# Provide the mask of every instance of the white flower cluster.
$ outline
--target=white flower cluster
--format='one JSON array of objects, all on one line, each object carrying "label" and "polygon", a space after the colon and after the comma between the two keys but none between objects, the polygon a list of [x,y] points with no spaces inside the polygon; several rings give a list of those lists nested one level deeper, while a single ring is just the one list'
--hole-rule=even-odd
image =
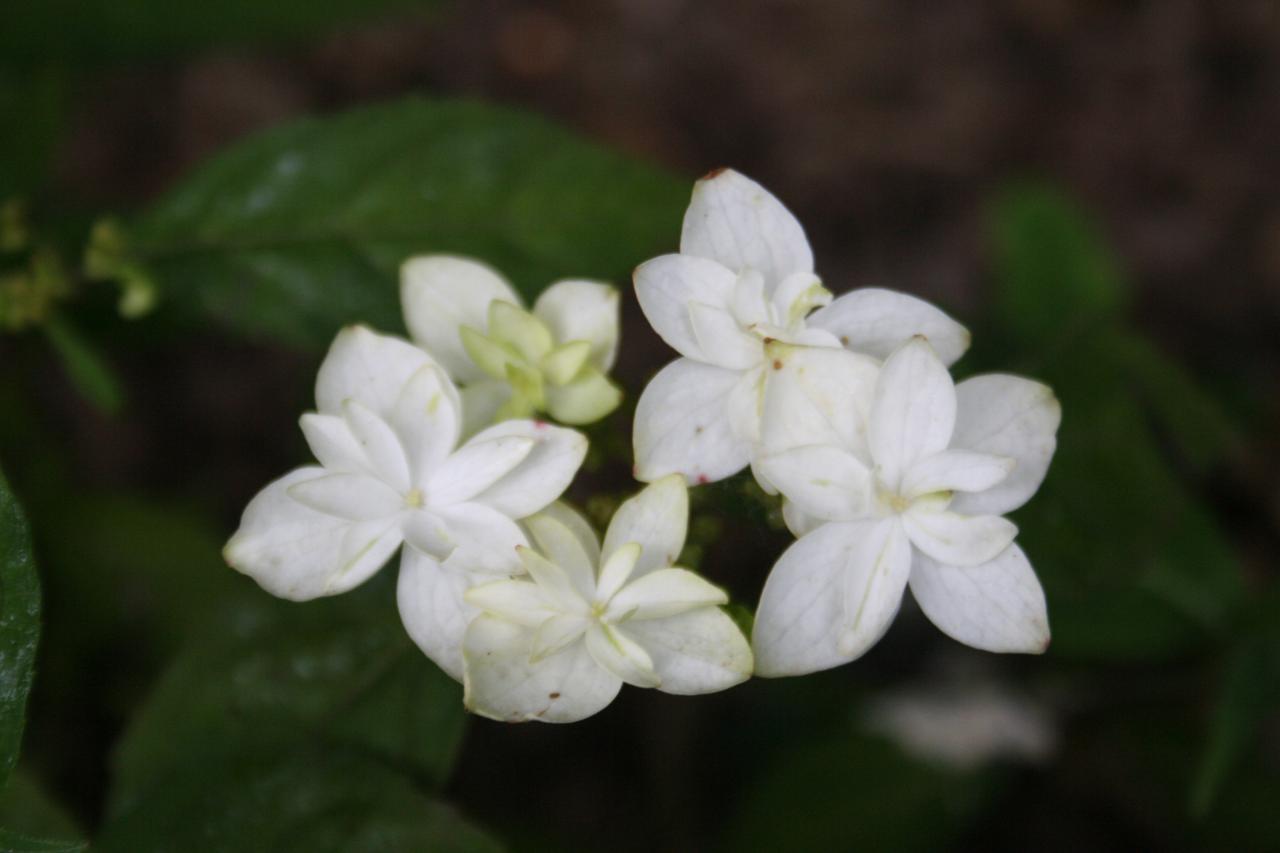
[{"label": "white flower cluster", "polygon": [[[298,601],[344,592],[364,582],[401,549],[397,596],[402,621],[417,646],[463,685],[468,709],[494,719],[569,722],[594,714],[610,703],[624,683],[685,695],[719,691],[751,677],[807,673],[854,659],[878,640],[893,619],[908,582],[925,613],[953,638],[992,651],[1040,651],[1049,641],[1043,593],[1003,514],[1024,503],[1040,484],[1054,449],[1059,407],[1047,387],[998,374],[953,385],[946,367],[968,348],[968,332],[938,310],[914,297],[868,288],[833,299],[813,272],[812,256],[800,225],[776,199],[744,176],[723,170],[697,183],[684,225],[680,251],[638,267],[634,280],[641,307],[659,334],[684,356],[657,374],[638,401],[634,431],[637,478],[650,484],[618,508],[601,543],[585,519],[560,499],[586,456],[587,438],[573,430],[532,418],[544,414],[568,426],[592,423],[617,408],[622,394],[608,377],[618,346],[619,294],[605,283],[569,279],[547,287],[530,312],[502,276],[478,261],[448,256],[414,257],[402,268],[401,301],[413,343],[356,326],[338,334],[316,378],[316,412],[304,414],[300,426],[319,465],[298,468],[267,486],[249,504],[224,553],[229,563],[277,596]],[[725,592],[675,563],[685,543],[690,485],[720,479],[749,466],[765,490],[783,495],[785,519],[799,540],[778,560],[759,604],[752,645],[723,610]]]}]

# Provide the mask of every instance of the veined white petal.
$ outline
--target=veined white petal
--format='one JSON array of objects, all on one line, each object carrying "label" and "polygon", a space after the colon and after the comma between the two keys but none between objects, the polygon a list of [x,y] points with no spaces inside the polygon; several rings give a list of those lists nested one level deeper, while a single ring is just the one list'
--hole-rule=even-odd
[{"label": "veined white petal", "polygon": [[764,390],[768,372],[765,364],[761,363],[754,367],[742,372],[729,394],[727,407],[730,430],[735,438],[749,446],[753,446],[759,443],[760,437]]},{"label": "veined white petal", "polygon": [[368,474],[372,473],[370,462],[343,417],[309,412],[301,416],[300,425],[312,453],[326,470],[333,473],[355,473]]},{"label": "veined white petal", "polygon": [[827,523],[797,540],[778,559],[766,581],[756,613],[752,639],[756,674],[765,677],[800,675],[832,668],[850,659],[837,648],[844,623],[844,574],[852,551],[867,531],[864,523]]},{"label": "veined white petal", "polygon": [[1050,636],[1045,596],[1035,573],[1021,548],[1014,543],[990,561],[969,568],[943,564],[918,551],[915,556],[910,581],[912,593],[929,619],[945,633],[964,644],[990,652],[1042,653],[1048,648]]},{"label": "veined white petal", "polygon": [[315,391],[318,411],[325,414],[341,415],[343,402],[349,398],[359,401],[381,416],[388,415],[406,383],[420,368],[434,362],[426,352],[399,338],[376,333],[364,326],[347,326],[338,333],[318,371]]},{"label": "veined white petal", "polygon": [[537,584],[525,578],[479,582],[465,591],[463,598],[471,606],[521,626],[536,628],[559,613],[543,593]]},{"label": "veined white petal", "polygon": [[480,613],[464,600],[464,594],[474,581],[474,577],[466,572],[452,570],[416,548],[403,548],[397,588],[397,604],[402,621],[409,636],[420,649],[447,674],[458,680],[462,679],[463,672],[461,648],[463,635],[468,623]]},{"label": "veined white petal", "polygon": [[494,438],[475,437],[449,456],[431,475],[425,486],[427,500],[432,507],[442,507],[469,500],[481,493],[515,469],[532,451],[535,445],[533,439],[524,436],[508,435]]},{"label": "veined white petal", "polygon": [[680,248],[682,254],[711,259],[734,271],[753,269],[764,274],[769,294],[789,273],[813,271],[813,257],[802,227],[782,203],[756,182],[732,170],[724,169],[712,173],[696,183],[683,223]]},{"label": "veined white petal", "polygon": [[611,599],[606,612],[609,618],[629,621],[655,619],[673,616],[700,608],[711,607],[728,603],[729,597],[724,591],[692,572],[678,568],[667,568],[654,571],[623,586]]},{"label": "veined white petal", "polygon": [[772,453],[806,445],[833,445],[849,450],[864,461],[870,457],[867,447],[867,424],[880,367],[874,359],[838,349],[798,347],[774,341],[765,348],[768,367],[765,383],[760,433],[761,452]]},{"label": "veined white petal", "polygon": [[294,485],[324,476],[324,468],[308,467],[295,470],[267,486],[252,499],[244,511],[240,526],[224,548],[224,557],[233,568],[251,577],[267,591],[279,597],[299,601],[340,593],[357,586],[377,571],[400,543],[399,529],[388,520],[375,525],[357,524],[313,510],[289,496],[288,491]]},{"label": "veined white petal", "polygon": [[765,294],[765,277],[757,270],[747,269],[740,272],[737,278],[732,298],[729,306],[732,314],[740,326],[748,328],[756,324],[770,323],[774,320],[770,312],[770,306]]},{"label": "veined white petal", "polygon": [[617,289],[605,283],[585,280],[562,280],[552,284],[539,296],[532,312],[549,327],[557,343],[562,344],[574,341],[587,341],[590,345],[590,360],[599,370],[608,372],[615,360],[619,336],[620,316],[620,295]]},{"label": "veined white petal", "polygon": [[523,524],[529,532],[534,544],[541,553],[564,570],[581,596],[587,600],[595,595],[595,577],[596,563],[578,535],[561,520],[544,512],[523,520]]},{"label": "veined white petal", "polygon": [[957,419],[951,447],[996,454],[1016,459],[1016,464],[1010,476],[996,486],[982,492],[957,496],[953,506],[956,511],[972,514],[1005,514],[1023,505],[1041,485],[1056,448],[1056,434],[1061,418],[1061,407],[1050,388],[1040,383],[1009,375],[991,374],[971,378],[957,385]]},{"label": "veined white petal", "polygon": [[569,645],[580,640],[590,624],[589,620],[581,614],[557,614],[546,620],[536,628],[531,648],[531,661],[535,663],[563,650]]},{"label": "veined white petal", "polygon": [[577,643],[535,663],[530,660],[534,632],[492,616],[483,615],[474,619],[466,630],[462,652],[466,662],[464,702],[468,710],[479,715],[506,722],[536,721],[562,723],[578,721],[599,712],[613,700],[622,685],[621,680],[597,664],[582,643]]},{"label": "veined white petal", "polygon": [[682,255],[670,254],[655,258],[640,265],[634,272],[633,279],[638,302],[649,323],[664,341],[683,356],[711,363],[713,354],[707,353],[694,332],[688,308],[692,301],[728,310],[734,293],[737,279],[736,272],[710,260]]},{"label": "veined white petal", "polygon": [[596,601],[606,601],[612,599],[631,577],[641,553],[641,547],[638,543],[630,542],[612,550],[602,564],[596,590]]},{"label": "veined white petal", "polygon": [[875,396],[869,419],[869,446],[882,480],[891,490],[898,490],[903,475],[917,460],[944,450],[949,444],[955,423],[956,397],[953,383],[945,367],[924,338],[914,338],[892,354],[884,364],[875,388]]},{"label": "veined white petal", "polygon": [[656,569],[671,566],[677,559],[684,546],[687,533],[688,511],[688,490],[680,475],[669,475],[651,483],[634,496],[623,502],[614,513],[607,530],[602,551],[606,559],[627,543],[637,543],[641,550],[635,565],[631,570],[632,576],[639,577]]},{"label": "veined white petal", "polygon": [[586,455],[588,443],[586,437],[574,430],[553,426],[542,421],[510,420],[491,426],[475,436],[471,441],[485,441],[512,436],[532,439],[535,445],[523,461],[474,499],[512,518],[523,518],[538,512],[561,496],[572,481]]},{"label": "veined white petal", "polygon": [[752,446],[733,432],[728,412],[730,395],[742,373],[686,359],[677,359],[659,372],[646,386],[637,404],[633,432],[636,478],[642,481],[652,481],[672,473],[681,473],[690,484],[708,483],[728,477],[746,466]]},{"label": "veined white petal", "polygon": [[872,478],[870,470],[850,452],[837,447],[824,445],[807,445],[760,458],[755,463],[764,477],[779,491],[806,513],[828,521],[852,521],[867,514],[871,506]]},{"label": "veined white petal", "polygon": [[904,473],[901,490],[904,496],[913,498],[940,491],[979,492],[988,489],[1005,479],[1014,468],[1015,462],[1009,457],[963,450],[946,450],[919,460]]},{"label": "veined white petal", "polygon": [[410,472],[408,458],[397,434],[387,422],[357,400],[349,399],[343,403],[343,415],[352,435],[357,441],[373,473],[381,480],[400,493],[408,492],[410,485]]},{"label": "veined white petal", "polygon": [[843,345],[854,351],[863,353],[885,360],[898,348],[916,336],[926,337],[944,365],[951,365],[969,348],[970,332],[932,304],[913,296],[881,288],[862,288],[843,294],[826,307],[817,311],[808,318],[808,325],[827,330],[839,337]]},{"label": "veined white petal", "polygon": [[522,565],[538,586],[543,595],[550,604],[560,612],[583,615],[589,612],[589,606],[586,600],[574,585],[573,581],[565,569],[528,547],[522,547],[517,549]]},{"label": "veined white petal", "polygon": [[904,527],[916,547],[940,562],[960,566],[973,566],[993,559],[1012,543],[1018,531],[1015,524],[999,516],[967,516],[948,511],[927,511],[913,505],[902,517]]},{"label": "veined white petal", "polygon": [[502,575],[519,573],[522,567],[515,548],[529,544],[518,523],[502,513],[488,506],[474,502],[465,502],[436,509],[457,545],[444,563],[447,568],[461,569],[470,573]]},{"label": "veined white petal", "polygon": [[438,366],[431,365],[421,369],[411,377],[402,390],[392,409],[390,423],[399,437],[408,459],[411,483],[422,483],[448,456],[458,444],[461,426],[461,404],[458,390]]},{"label": "veined white petal", "polygon": [[691,326],[703,354],[702,361],[733,370],[744,370],[759,364],[764,356],[760,338],[744,330],[726,306],[714,306],[692,300],[687,305]]},{"label": "veined white petal", "polygon": [[661,680],[654,669],[652,660],[648,653],[621,629],[613,626],[597,622],[592,624],[585,633],[586,648],[599,665],[610,671],[624,682],[642,688],[660,687]]},{"label": "veined white petal", "polygon": [[288,487],[288,495],[298,502],[316,511],[347,520],[358,521],[388,518],[404,508],[403,497],[384,482],[372,476],[361,474],[341,474],[324,474],[314,478],[297,481]]},{"label": "veined white petal", "polygon": [[771,298],[774,313],[779,323],[785,328],[793,329],[798,327],[801,322],[813,309],[830,304],[833,295],[822,286],[821,280],[810,272],[797,272],[786,276],[778,285]]},{"label": "veined white petal", "polygon": [[490,303],[495,300],[521,305],[519,297],[503,277],[489,266],[472,259],[445,255],[412,257],[402,265],[400,291],[406,325],[415,341],[427,349],[446,369],[456,382],[465,383],[482,378],[482,373],[469,358],[459,336],[459,328],[465,325],[481,330],[486,328]]},{"label": "veined white petal", "polygon": [[661,680],[660,689],[664,692],[683,695],[697,695],[723,690],[748,680],[752,672],[753,660],[749,643],[733,620],[718,607],[704,607],[668,618],[628,622],[625,630],[650,654],[655,672]]},{"label": "veined white petal", "polygon": [[844,619],[838,644],[839,651],[849,659],[860,657],[884,635],[897,613],[910,575],[912,554],[911,545],[901,523],[892,517],[863,523],[863,532],[851,554],[851,558],[844,574]]},{"label": "veined white petal", "polygon": [[485,378],[472,383],[460,389],[462,412],[462,434],[464,438],[472,436],[497,422],[499,412],[512,396],[511,384],[505,380]]},{"label": "veined white petal", "polygon": [[595,367],[587,367],[573,381],[561,386],[551,385],[545,389],[548,413],[558,421],[567,425],[585,425],[600,420],[615,410],[622,401],[622,390]]}]

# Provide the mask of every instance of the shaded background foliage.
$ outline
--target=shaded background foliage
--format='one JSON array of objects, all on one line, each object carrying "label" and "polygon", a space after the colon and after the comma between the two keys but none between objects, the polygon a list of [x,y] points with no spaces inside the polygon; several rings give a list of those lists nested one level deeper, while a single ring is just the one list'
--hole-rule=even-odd
[{"label": "shaded background foliage", "polygon": [[[0,295],[9,334],[0,335],[0,460],[30,521],[46,600],[21,763],[0,797],[0,842],[12,849],[74,850],[82,837],[114,850],[687,849],[1280,849],[1280,695],[1277,294],[1280,290],[1280,14],[1271,2],[698,2],[222,2],[179,8],[149,0],[63,4],[14,0],[0,34]],[[399,332],[393,269],[411,250],[461,250],[494,260],[530,295],[556,275],[596,275],[624,284],[634,263],[673,247],[692,176],[726,163],[759,178],[801,217],[832,290],[882,283],[938,301],[974,330],[976,344],[956,373],[1014,369],[1052,383],[1066,410],[1058,455],[1042,493],[1014,518],[1047,590],[1055,644],[1043,659],[996,658],[956,647],[908,606],[882,644],[857,664],[802,680],[760,681],[699,701],[629,690],[603,715],[573,727],[505,726],[461,717],[460,691],[411,648],[399,627],[387,574],[352,596],[299,606],[275,602],[221,565],[218,550],[252,491],[306,453],[295,426],[325,341],[341,323],[359,319]],[[990,683],[1033,704],[1057,736],[1041,758],[954,768],[909,752],[867,726],[867,708],[903,688],[958,695]],[[751,607],[770,562],[787,541],[772,508],[742,478],[697,491],[689,559]],[[629,486],[626,408],[593,431],[593,457],[573,492],[600,518]],[[0,632],[39,600],[12,568],[32,562],[0,489]],[[633,396],[669,355],[627,299],[620,377]],[[0,649],[0,723],[16,743],[32,641]],[[122,321],[116,287],[106,275],[156,311]],[[33,322],[15,322],[13,305],[35,293]],[[90,241],[98,254],[83,276],[79,255]],[[104,211],[119,222],[90,231]]]}]

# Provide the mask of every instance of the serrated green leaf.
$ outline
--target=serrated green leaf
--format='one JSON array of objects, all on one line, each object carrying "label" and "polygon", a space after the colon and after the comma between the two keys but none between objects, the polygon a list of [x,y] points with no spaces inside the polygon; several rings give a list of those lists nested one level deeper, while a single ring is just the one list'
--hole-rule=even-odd
[{"label": "serrated green leaf", "polygon": [[26,704],[33,677],[34,661],[40,626],[40,591],[26,518],[0,471],[0,784],[4,784],[16,763],[25,723]]},{"label": "serrated green leaf", "polygon": [[224,616],[196,634],[156,685],[117,748],[111,806],[113,813],[129,811],[151,784],[193,753],[212,745],[220,752],[252,751],[263,744],[346,743],[404,767],[428,784],[440,785],[451,768],[465,723],[460,686],[442,673],[413,645],[400,624],[386,576],[346,596],[301,604],[278,601],[259,594],[232,606]]},{"label": "serrated green leaf", "polygon": [[366,757],[343,748],[310,748],[281,752],[268,747],[260,751],[223,753],[208,751],[184,758],[127,810],[108,823],[93,845],[101,853],[187,853],[191,851],[238,853],[394,853],[398,851],[431,851],[435,853],[492,853],[502,847],[449,808],[420,794],[405,777]]},{"label": "serrated green leaf", "polygon": [[293,123],[250,138],[213,159],[132,224],[132,250],[153,276],[169,308],[199,319],[211,317],[242,334],[271,337],[297,346],[323,347],[342,324],[359,321],[390,331],[403,329],[398,300],[398,268],[409,256],[429,251],[480,256],[510,277],[527,298],[564,275],[603,279],[626,278],[638,262],[676,244],[678,224],[688,193],[687,184],[582,141],[545,120],[508,109],[467,102],[411,99]]}]

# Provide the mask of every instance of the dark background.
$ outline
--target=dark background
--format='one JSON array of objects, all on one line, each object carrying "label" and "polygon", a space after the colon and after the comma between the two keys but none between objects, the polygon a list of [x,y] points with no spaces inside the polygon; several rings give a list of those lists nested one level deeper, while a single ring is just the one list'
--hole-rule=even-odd
[{"label": "dark background", "polygon": [[[473,2],[382,12],[302,36],[218,41],[196,29],[181,49],[145,50],[110,42],[77,73],[47,70],[86,39],[72,27],[35,33],[13,67],[59,81],[58,136],[37,206],[80,218],[138,210],[227,143],[287,119],[418,93],[473,96],[537,111],[606,146],[688,177],[728,164],[776,193],[805,225],[829,289],[885,285],[936,301],[976,331],[977,345],[958,372],[1008,366],[1054,383],[1073,433],[1050,472],[1042,515],[1019,520],[1030,557],[1046,579],[1051,620],[1068,646],[1038,659],[997,658],[961,648],[938,633],[908,604],[887,638],[861,662],[808,679],[751,683],[725,694],[692,701],[629,689],[601,716],[571,727],[505,727],[473,719],[445,796],[518,849],[872,849],[1280,849],[1280,734],[1269,684],[1279,680],[1274,625],[1280,465],[1280,8],[1273,2],[732,2],[724,0]],[[88,492],[140,494],[179,515],[182,534],[129,539],[158,563],[203,552],[197,565],[171,565],[195,598],[221,568],[215,550],[256,488],[301,459],[294,418],[306,406],[317,356],[198,329],[162,353],[118,327],[96,335],[129,390],[123,413],[103,416],[75,393],[35,333],[0,336],[7,409],[0,453],[31,513],[45,575],[47,618],[26,753],[31,771],[91,835],[102,819],[114,742],[180,635],[124,554],[112,554],[73,520],[40,525]],[[1063,197],[1114,255],[1126,294],[1114,325],[1155,359],[1131,376],[1084,332],[1039,350],[1000,307],[1000,200],[1028,185]],[[904,687],[953,695],[992,684],[1030,704],[1056,735],[1051,754],[1030,762],[996,759],[975,769],[943,768],[865,732],[865,708]],[[714,489],[698,508],[711,518],[699,568],[753,604],[769,560],[787,541],[755,497],[737,480]],[[1182,560],[1178,601],[1217,614],[1163,631],[1166,617],[1125,597],[1157,584],[1135,562],[1170,550]],[[670,356],[627,299],[620,381],[632,394]],[[1149,428],[1135,463],[1104,400],[1134,409]],[[586,481],[618,492],[628,488],[613,458]],[[50,465],[79,491],[73,496],[41,493]],[[93,617],[87,574],[119,605]],[[1162,472],[1122,501],[1139,468],[1152,463]],[[1166,501],[1190,508],[1167,525],[1160,513]],[[30,449],[35,433],[56,463]],[[69,562],[82,574],[49,577]],[[94,523],[124,530],[108,513]]]}]

